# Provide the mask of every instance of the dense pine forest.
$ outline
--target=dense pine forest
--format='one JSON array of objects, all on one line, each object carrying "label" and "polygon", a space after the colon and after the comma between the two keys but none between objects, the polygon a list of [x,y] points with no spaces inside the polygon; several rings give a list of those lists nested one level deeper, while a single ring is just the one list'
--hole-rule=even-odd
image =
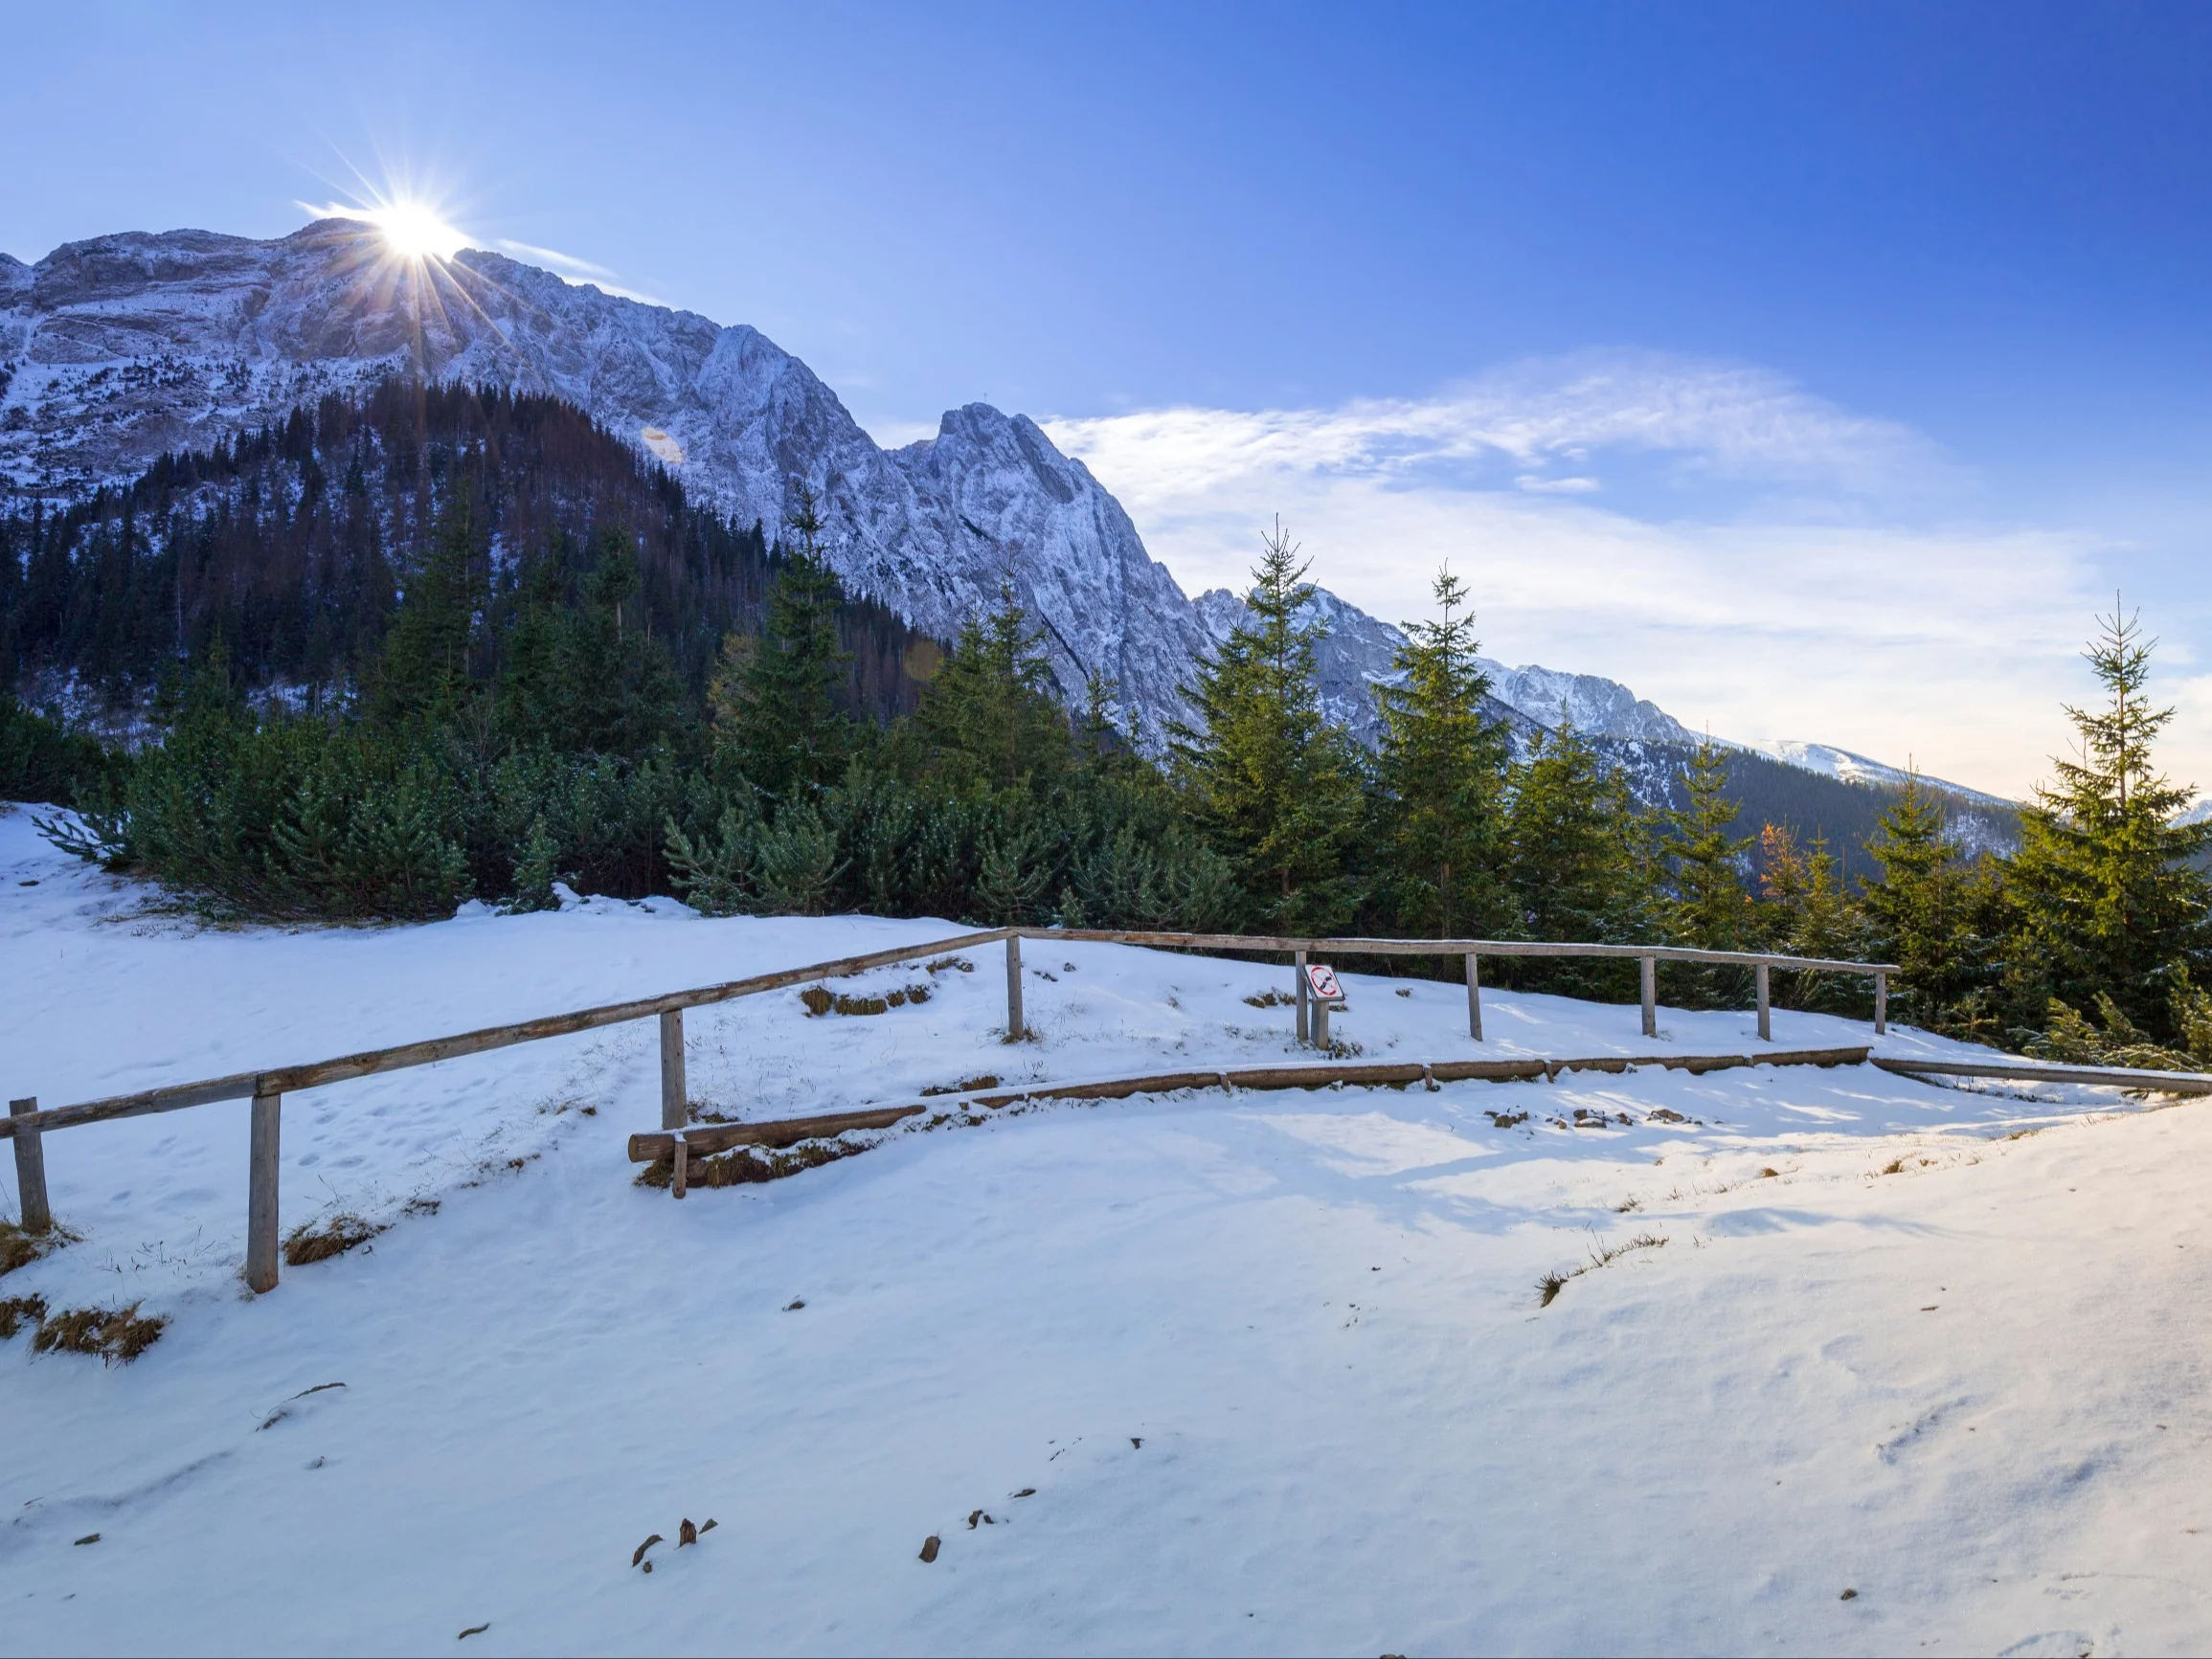
[{"label": "dense pine forest", "polygon": [[[1378,698],[1381,742],[1369,752],[1321,716],[1305,564],[1278,532],[1253,571],[1249,620],[1192,673],[1193,720],[1155,758],[1115,727],[1105,684],[1072,718],[1054,697],[1036,632],[1008,589],[950,643],[914,637],[887,610],[842,594],[806,493],[787,525],[736,527],[690,504],[677,482],[558,401],[390,381],[361,401],[333,400],[72,507],[0,516],[0,674],[144,712],[148,741],[115,748],[0,700],[0,796],[69,805],[48,833],[81,855],[149,875],[210,914],[327,921],[439,917],[471,897],[519,910],[554,905],[559,886],[626,897],[671,890],[707,912],[932,914],[981,923],[1673,943],[1897,961],[1896,1015],[1940,1031],[2053,1056],[2181,1065],[2212,1061],[2212,896],[2197,864],[2210,830],[2178,821],[2188,796],[2157,774],[2150,747],[2171,716],[2146,698],[2151,650],[2133,619],[2114,614],[2088,651],[2107,701],[2071,711],[2075,756],[2021,816],[2018,852],[1969,851],[1949,820],[1955,803],[1922,787],[1859,794],[1864,816],[1845,842],[1746,802],[1741,758],[1709,744],[1677,763],[1657,806],[1604,746],[1561,729],[1520,746],[1486,714],[1471,594],[1447,572]],[[1608,998],[1634,996],[1632,965],[1501,963],[1504,982]],[[1862,1012],[1862,983],[1810,975],[1775,985],[1784,1003]],[[1741,1000],[1737,971],[1668,969],[1670,1000]]]}]

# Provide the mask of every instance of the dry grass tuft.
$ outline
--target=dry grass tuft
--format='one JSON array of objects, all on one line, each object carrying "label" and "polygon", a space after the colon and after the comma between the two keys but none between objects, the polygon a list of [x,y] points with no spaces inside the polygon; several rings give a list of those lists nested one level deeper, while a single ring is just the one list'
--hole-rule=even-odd
[{"label": "dry grass tuft", "polygon": [[27,1321],[34,1325],[43,1320],[47,1311],[47,1305],[43,1297],[34,1294],[0,1301],[0,1340],[12,1339]]},{"label": "dry grass tuft", "polygon": [[826,988],[820,986],[811,986],[801,991],[800,998],[807,1010],[809,1017],[818,1017],[828,1014],[836,999]]},{"label": "dry grass tuft", "polygon": [[1602,1267],[1631,1251],[1665,1246],[1666,1237],[1644,1233],[1620,1244],[1592,1249],[1589,1262],[1569,1270],[1547,1272],[1539,1279],[1536,1286],[1540,1298],[1539,1308],[1548,1308],[1570,1279]]},{"label": "dry grass tuft", "polygon": [[964,973],[974,973],[974,963],[954,954],[925,962],[925,971],[933,975],[940,972],[949,970]]},{"label": "dry grass tuft", "polygon": [[1272,989],[1261,994],[1244,998],[1243,1002],[1257,1009],[1295,1004],[1296,997]]},{"label": "dry grass tuft", "polygon": [[[691,1189],[762,1183],[782,1178],[866,1152],[869,1146],[837,1140],[805,1142],[784,1151],[762,1154],[751,1148],[740,1148],[719,1155],[691,1159],[687,1166],[687,1185]],[[665,1159],[648,1165],[638,1177],[638,1183],[663,1189],[673,1184],[673,1159]]]},{"label": "dry grass tuft", "polygon": [[62,1352],[100,1356],[107,1365],[129,1363],[153,1345],[169,1322],[168,1316],[139,1316],[137,1302],[119,1310],[81,1309],[65,1311],[43,1319],[33,1338],[34,1353]]},{"label": "dry grass tuft", "polygon": [[319,1228],[304,1225],[294,1230],[283,1242],[283,1257],[287,1265],[300,1267],[340,1255],[372,1239],[387,1228],[351,1213],[342,1213],[328,1218]]},{"label": "dry grass tuft", "polygon": [[0,1275],[11,1272],[76,1240],[76,1235],[57,1225],[43,1233],[27,1232],[17,1224],[0,1222]]},{"label": "dry grass tuft", "polygon": [[962,1080],[951,1085],[927,1087],[918,1091],[922,1097],[928,1097],[994,1088],[1000,1087],[1001,1079],[996,1074],[981,1074],[974,1077]]}]

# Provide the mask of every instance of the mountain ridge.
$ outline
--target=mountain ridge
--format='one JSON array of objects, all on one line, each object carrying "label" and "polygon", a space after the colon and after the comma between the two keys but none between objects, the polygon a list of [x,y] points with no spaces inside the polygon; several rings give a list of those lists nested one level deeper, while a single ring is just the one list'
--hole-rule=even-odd
[{"label": "mountain ridge", "polygon": [[[1192,662],[1232,626],[1243,601],[1225,589],[1187,597],[1111,493],[1027,417],[975,401],[945,413],[935,435],[896,448],[879,446],[807,365],[751,326],[620,296],[483,249],[420,262],[396,258],[372,226],[325,218],[281,238],[258,239],[204,231],[128,232],[65,244],[33,265],[0,254],[0,490],[26,499],[70,500],[137,476],[150,461],[275,419],[328,392],[356,393],[394,371],[561,395],[663,465],[717,510],[775,533],[801,480],[819,496],[834,567],[855,596],[884,604],[918,630],[950,639],[1008,582],[1039,626],[1060,694],[1072,705],[1095,674],[1117,684],[1118,711],[1151,745],[1192,712],[1183,692]],[[1539,726],[1569,719],[1587,733],[1634,743],[1695,743],[1697,735],[1616,681],[1485,660],[1499,708]],[[1369,686],[1389,677],[1403,633],[1323,590],[1315,603],[1330,633],[1319,652],[1323,708],[1370,743],[1378,730]],[[1778,745],[1787,763],[1839,777],[1837,755],[1871,773],[1895,770],[1823,745]]]}]

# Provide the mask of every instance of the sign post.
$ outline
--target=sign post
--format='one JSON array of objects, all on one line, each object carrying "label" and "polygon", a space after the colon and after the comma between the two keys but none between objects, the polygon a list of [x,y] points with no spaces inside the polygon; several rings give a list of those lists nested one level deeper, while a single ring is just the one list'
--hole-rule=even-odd
[{"label": "sign post", "polygon": [[1332,1009],[1345,1009],[1348,1004],[1332,968],[1325,964],[1310,964],[1305,971],[1305,988],[1310,988],[1313,1000],[1312,1033],[1314,1046],[1325,1050],[1329,1047],[1329,1015]]}]

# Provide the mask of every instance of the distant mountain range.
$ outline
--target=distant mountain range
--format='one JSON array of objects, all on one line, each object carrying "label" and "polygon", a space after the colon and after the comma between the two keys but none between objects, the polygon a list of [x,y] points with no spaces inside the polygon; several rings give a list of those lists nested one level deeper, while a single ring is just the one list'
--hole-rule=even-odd
[{"label": "distant mountain range", "polygon": [[[916,630],[949,639],[1008,581],[1042,628],[1060,692],[1073,704],[1094,674],[1116,682],[1121,712],[1153,741],[1191,712],[1181,691],[1196,657],[1226,635],[1244,608],[1226,589],[1187,598],[1111,494],[1027,418],[977,402],[944,414],[937,437],[888,451],[876,444],[810,369],[755,329],[612,295],[481,249],[418,264],[395,259],[375,229],[333,218],[269,241],[194,231],[110,235],[62,246],[33,266],[0,254],[0,500],[68,502],[136,477],[154,460],[276,421],[327,393],[358,393],[395,372],[559,395],[669,469],[694,499],[774,536],[801,481],[818,492],[838,573],[856,595],[882,603]],[[1561,722],[1619,746],[1681,746],[1698,735],[1611,679],[1486,662],[1500,713],[1524,729]],[[1370,685],[1390,676],[1401,631],[1323,592],[1315,606],[1331,632],[1320,654],[1324,706],[1366,740],[1376,731]],[[1769,751],[1787,765],[1847,783],[1901,781],[1898,770],[1821,744],[1779,743]],[[2003,806],[1994,796],[1942,784],[1963,801]]]}]

